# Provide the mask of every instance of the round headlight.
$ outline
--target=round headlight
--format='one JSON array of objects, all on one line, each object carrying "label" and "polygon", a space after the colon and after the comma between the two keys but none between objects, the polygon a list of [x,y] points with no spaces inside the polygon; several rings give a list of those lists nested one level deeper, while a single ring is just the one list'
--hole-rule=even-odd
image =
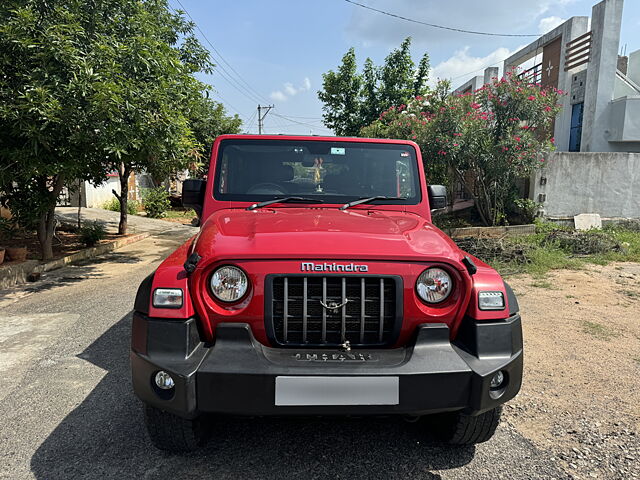
[{"label": "round headlight", "polygon": [[224,266],[217,269],[213,274],[211,278],[211,289],[216,298],[224,302],[234,302],[242,298],[246,293],[248,286],[248,280],[244,272],[239,268],[232,266]]},{"label": "round headlight", "polygon": [[445,300],[450,295],[453,286],[451,277],[446,271],[440,268],[429,268],[420,275],[416,283],[416,290],[421,299],[428,303],[439,303]]}]

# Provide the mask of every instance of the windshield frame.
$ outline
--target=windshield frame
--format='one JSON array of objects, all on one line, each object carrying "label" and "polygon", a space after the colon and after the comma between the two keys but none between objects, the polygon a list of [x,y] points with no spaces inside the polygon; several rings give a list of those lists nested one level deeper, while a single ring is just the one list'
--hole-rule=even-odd
[{"label": "windshield frame", "polygon": [[[395,150],[404,150],[409,152],[408,162],[410,165],[414,191],[414,196],[405,198],[401,200],[379,199],[364,205],[369,208],[376,205],[411,206],[421,205],[423,198],[423,183],[420,178],[421,170],[418,164],[420,157],[415,146],[411,144],[391,141],[386,142],[361,140],[355,141],[342,138],[332,138],[322,137],[317,139],[306,137],[295,139],[290,137],[280,138],[254,138],[225,138],[220,141],[215,160],[215,169],[211,194],[214,200],[223,202],[256,203],[277,198],[281,194],[264,194],[224,193],[220,192],[221,172],[223,165],[223,156],[225,148],[230,145],[244,144],[253,145],[280,143],[285,145],[294,147],[304,143],[323,143],[330,147],[345,148],[352,147]],[[304,193],[305,197],[318,199],[318,205],[341,205],[364,197],[360,194],[346,195],[335,195]],[[286,206],[300,207],[300,204],[290,204]],[[309,203],[304,206],[314,205]]]}]

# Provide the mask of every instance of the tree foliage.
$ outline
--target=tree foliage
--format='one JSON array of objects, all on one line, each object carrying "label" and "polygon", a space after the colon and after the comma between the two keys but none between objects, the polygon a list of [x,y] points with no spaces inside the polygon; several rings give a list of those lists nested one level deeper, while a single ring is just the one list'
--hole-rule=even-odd
[{"label": "tree foliage", "polygon": [[400,46],[389,54],[381,66],[376,66],[370,58],[366,59],[361,73],[358,72],[355,50],[351,48],[343,57],[337,71],[330,70],[323,75],[323,87],[318,93],[318,97],[323,103],[323,117],[325,125],[333,130],[338,136],[357,136],[361,128],[373,122],[381,112],[393,105],[400,105],[419,95],[425,95],[429,90],[427,84],[429,76],[429,54],[424,54],[416,68],[410,53],[411,39],[407,37]]},{"label": "tree foliage", "polygon": [[380,118],[360,131],[363,136],[412,139],[420,145],[429,182],[446,183],[448,174],[452,173],[474,200],[478,211],[486,225],[503,223],[509,202],[513,199],[516,179],[527,177],[544,162],[543,153],[554,148],[550,132],[553,121],[559,110],[557,99],[562,92],[553,88],[543,88],[526,82],[509,73],[505,78],[493,81],[470,95],[450,95],[448,82],[440,82],[433,92],[424,97],[418,96],[405,105],[393,106],[381,113]]},{"label": "tree foliage", "polygon": [[36,228],[44,259],[52,257],[51,242],[55,225],[54,211],[58,197],[65,184],[72,185],[79,179],[101,183],[109,172],[118,171],[121,176],[121,234],[126,232],[128,178],[132,170],[145,170],[155,176],[163,176],[204,152],[211,139],[205,132],[210,121],[209,131],[238,130],[239,118],[226,118],[223,107],[203,96],[208,86],[195,78],[194,73],[213,69],[208,53],[193,35],[193,24],[185,20],[182,14],[169,11],[167,0],[13,0],[0,3],[0,156],[0,196],[23,225]]},{"label": "tree foliage", "polygon": [[97,180],[101,178],[100,159],[95,150],[86,103],[98,76],[92,66],[83,26],[78,16],[52,2],[26,0],[3,3],[0,7],[0,113],[0,193],[3,203],[9,203],[14,216],[22,225],[36,229],[45,260],[53,255],[51,243],[55,222],[54,211],[57,199],[67,180],[77,178]]}]

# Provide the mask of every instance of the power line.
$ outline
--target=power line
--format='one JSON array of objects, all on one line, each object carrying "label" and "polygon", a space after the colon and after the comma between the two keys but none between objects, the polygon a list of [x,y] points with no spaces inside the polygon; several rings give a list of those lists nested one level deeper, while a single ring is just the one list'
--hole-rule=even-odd
[{"label": "power line", "polygon": [[485,32],[475,31],[439,25],[416,20],[399,15],[374,8],[357,2],[352,0],[344,0],[347,2],[372,11],[386,15],[391,17],[426,26],[452,31],[463,33],[488,36],[507,37],[538,37],[541,35],[535,34],[508,34]]},{"label": "power line", "polygon": [[221,53],[206,37],[191,15],[188,12],[180,0],[176,0],[178,3],[193,22],[214,51],[222,61],[224,63],[234,72],[238,79],[246,85],[249,90],[259,97],[265,101],[269,101],[252,87],[237,71],[223,56]]},{"label": "power line", "polygon": [[304,122],[301,122],[285,116],[277,114],[275,112],[271,114],[273,115],[280,118],[281,118],[290,122],[293,123],[305,126],[311,127],[315,129],[322,129],[330,131],[330,129],[326,127],[319,126]]},{"label": "power line", "polygon": [[[241,93],[253,102],[260,102],[259,97],[261,96],[255,94],[241,83],[226,69],[222,63],[228,63],[220,56],[222,62],[218,61],[216,57],[212,53],[211,55],[216,62],[220,70],[216,69],[215,71],[223,78]],[[200,33],[206,42],[213,50],[217,52],[216,48],[183,5],[180,0],[176,0],[184,12],[189,18]],[[236,75],[241,78],[237,72]]]},{"label": "power line", "polygon": [[254,112],[247,122],[247,126],[245,130],[247,134],[248,133],[251,133],[251,129],[253,125],[255,118],[257,114],[257,111],[254,111]]}]

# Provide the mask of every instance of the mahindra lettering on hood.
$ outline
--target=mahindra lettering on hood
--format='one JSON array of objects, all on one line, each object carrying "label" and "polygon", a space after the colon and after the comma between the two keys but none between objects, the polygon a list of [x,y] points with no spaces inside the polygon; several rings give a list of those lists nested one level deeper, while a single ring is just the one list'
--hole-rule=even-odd
[{"label": "mahindra lettering on hood", "polygon": [[413,418],[451,444],[471,444],[490,440],[498,424],[502,405],[519,393],[522,376],[522,344],[521,321],[514,292],[491,267],[461,249],[432,223],[432,213],[447,206],[446,188],[427,184],[420,149],[411,141],[328,137],[225,135],[215,139],[207,179],[189,179],[183,185],[183,205],[197,210],[201,230],[160,264],[156,271],[142,282],[135,299],[131,344],[131,365],[134,391],[144,404],[146,424],[153,443],[162,450],[191,451],[207,441],[211,415],[403,415]]}]

